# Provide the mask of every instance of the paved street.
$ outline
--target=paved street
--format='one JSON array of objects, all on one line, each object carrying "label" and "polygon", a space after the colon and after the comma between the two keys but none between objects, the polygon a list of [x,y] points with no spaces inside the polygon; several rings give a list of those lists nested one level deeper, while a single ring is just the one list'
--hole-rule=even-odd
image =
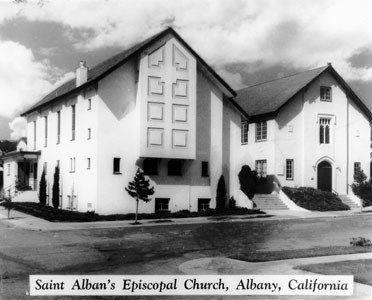
[{"label": "paved street", "polygon": [[[185,269],[180,267],[196,259],[208,259],[212,257],[231,258],[257,256],[257,253],[281,251],[293,251],[300,249],[317,249],[326,247],[335,250],[347,248],[351,238],[361,236],[372,239],[372,215],[347,216],[297,219],[286,218],[278,219],[217,220],[196,224],[159,224],[152,226],[81,229],[77,230],[39,231],[16,227],[4,219],[0,221],[0,269],[2,279],[0,285],[0,299],[18,299],[27,298],[28,274],[176,274],[183,274]],[[272,262],[265,265],[255,265],[266,271],[268,266],[272,266],[270,270],[275,273],[277,263]],[[277,267],[277,274],[281,274],[283,267]],[[252,268],[246,268],[247,272],[252,273]],[[202,274],[203,270],[199,268],[198,273]],[[71,299],[66,297],[59,299]]]}]

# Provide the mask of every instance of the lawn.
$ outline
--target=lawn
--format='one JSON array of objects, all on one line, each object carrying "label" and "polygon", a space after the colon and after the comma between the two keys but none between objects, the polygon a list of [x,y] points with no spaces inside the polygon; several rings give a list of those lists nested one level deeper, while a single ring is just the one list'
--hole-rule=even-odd
[{"label": "lawn", "polygon": [[[43,206],[38,203],[24,202],[2,202],[0,205],[28,214],[53,222],[85,222],[106,221],[129,220],[135,220],[135,214],[123,214],[101,215],[91,212],[84,213],[80,212],[61,209],[56,209],[50,206]],[[218,217],[230,215],[260,215],[265,213],[259,210],[252,210],[245,208],[237,207],[232,209],[227,208],[221,212],[214,209],[210,209],[197,212],[191,212],[187,210],[182,210],[174,213],[168,212],[145,214],[138,214],[138,220],[155,219],[185,218],[206,216],[204,217]]]},{"label": "lawn", "polygon": [[327,275],[354,275],[354,281],[364,284],[372,285],[372,259],[363,259],[359,260],[350,260],[331,263],[300,265],[295,268],[310,272],[317,273]]}]

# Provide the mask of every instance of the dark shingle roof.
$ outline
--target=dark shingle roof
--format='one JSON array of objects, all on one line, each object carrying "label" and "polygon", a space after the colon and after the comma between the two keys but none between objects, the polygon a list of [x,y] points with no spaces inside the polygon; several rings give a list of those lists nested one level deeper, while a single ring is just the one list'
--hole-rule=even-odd
[{"label": "dark shingle roof", "polygon": [[[170,33],[174,35],[196,58],[200,63],[203,68],[213,76],[217,83],[221,85],[225,89],[233,96],[237,95],[234,90],[196,53],[193,50],[171,27],[170,27],[155,35],[116,55],[88,70],[88,79],[86,83],[76,88],[76,79],[72,79],[62,85],[54,90],[22,114],[22,116],[34,111],[47,104],[55,101],[70,94],[77,92],[91,84],[98,81],[119,67],[134,55],[143,50],[152,43]],[[236,104],[232,98],[231,101],[235,106]]]},{"label": "dark shingle roof", "polygon": [[275,112],[289,100],[310,83],[329,67],[327,66],[318,68],[289,76],[266,82],[245,88],[237,91],[237,96],[235,100],[239,106],[243,108],[249,116],[256,116]]}]

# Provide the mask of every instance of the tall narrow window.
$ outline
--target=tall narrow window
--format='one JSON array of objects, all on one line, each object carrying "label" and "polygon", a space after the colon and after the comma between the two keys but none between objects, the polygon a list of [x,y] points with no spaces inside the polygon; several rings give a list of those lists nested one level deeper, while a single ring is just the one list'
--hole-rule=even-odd
[{"label": "tall narrow window", "polygon": [[47,162],[44,162],[43,170],[45,174],[46,176],[47,174]]},{"label": "tall narrow window", "polygon": [[11,166],[10,164],[7,164],[8,169],[7,176],[10,176]]},{"label": "tall narrow window", "polygon": [[204,177],[208,177],[209,175],[209,166],[208,161],[202,161],[201,164],[201,176]]},{"label": "tall narrow window", "polygon": [[46,116],[44,117],[45,123],[45,147],[47,147],[48,141],[48,116]]},{"label": "tall narrow window", "polygon": [[319,132],[320,144],[330,144],[330,125],[331,119],[329,118],[320,118],[319,123]]},{"label": "tall narrow window", "polygon": [[57,144],[61,143],[60,142],[61,125],[61,113],[59,110],[57,113]]},{"label": "tall narrow window", "polygon": [[89,98],[87,104],[88,102],[87,106],[87,110],[91,110],[91,98]]},{"label": "tall narrow window", "polygon": [[356,177],[361,169],[361,163],[359,162],[354,162],[354,181],[356,181]]},{"label": "tall narrow window", "polygon": [[263,141],[267,140],[267,121],[262,121],[264,122],[260,122],[256,123],[256,141]]},{"label": "tall narrow window", "polygon": [[36,121],[33,122],[34,136],[34,150],[36,150],[36,139],[37,135],[36,137],[37,134]]},{"label": "tall narrow window", "polygon": [[89,158],[87,158],[87,169],[90,169],[91,167],[91,159]]},{"label": "tall narrow window", "polygon": [[249,125],[247,121],[241,121],[241,144],[243,145],[248,143],[248,127]]},{"label": "tall narrow window", "polygon": [[120,158],[114,158],[113,161],[113,173],[116,174],[120,174]]},{"label": "tall narrow window", "polygon": [[92,139],[91,138],[91,128],[88,128],[87,137],[88,140]]},{"label": "tall narrow window", "polygon": [[289,180],[293,180],[294,178],[294,160],[292,159],[287,159],[286,162],[286,179]]},{"label": "tall narrow window", "polygon": [[76,106],[74,105],[71,106],[72,110],[72,139],[70,140],[75,140],[75,133],[76,117]]},{"label": "tall narrow window", "polygon": [[257,176],[260,178],[266,178],[267,174],[267,160],[256,160],[256,168]]},{"label": "tall narrow window", "polygon": [[75,157],[71,157],[73,158],[70,158],[70,172],[75,172],[76,170],[76,161]]}]

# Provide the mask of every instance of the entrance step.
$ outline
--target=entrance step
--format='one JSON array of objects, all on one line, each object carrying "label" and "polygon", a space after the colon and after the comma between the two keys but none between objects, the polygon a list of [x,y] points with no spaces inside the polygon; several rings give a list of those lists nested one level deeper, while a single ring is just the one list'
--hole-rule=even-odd
[{"label": "entrance step", "polygon": [[338,196],[343,203],[347,205],[352,209],[361,207],[359,206],[346,195],[338,195]]},{"label": "entrance step", "polygon": [[260,210],[266,211],[267,210],[289,210],[289,209],[280,199],[278,194],[256,194],[253,199],[254,202]]}]

